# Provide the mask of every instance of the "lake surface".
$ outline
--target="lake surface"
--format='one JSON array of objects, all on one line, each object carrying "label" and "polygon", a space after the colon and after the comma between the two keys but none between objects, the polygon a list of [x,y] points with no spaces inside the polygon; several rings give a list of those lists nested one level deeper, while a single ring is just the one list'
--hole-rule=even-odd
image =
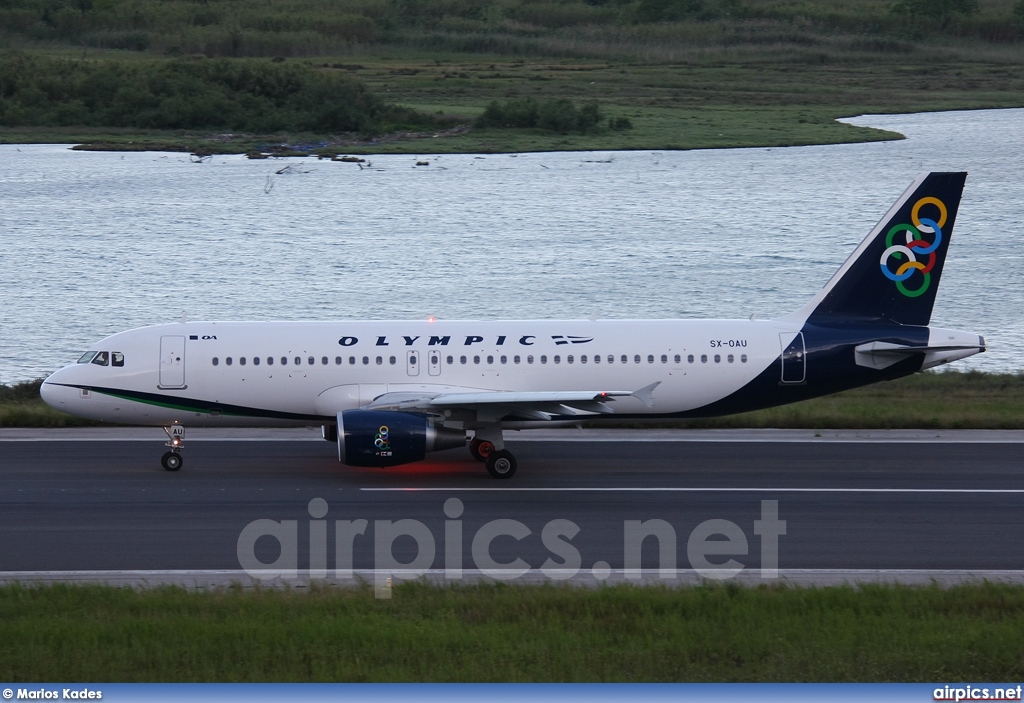
[{"label": "lake surface", "polygon": [[901,132],[907,140],[854,145],[663,152],[585,152],[508,155],[374,156],[365,165],[304,159],[254,161],[232,155],[194,164],[186,154],[74,152],[62,145],[0,147],[0,383],[38,378],[72,361],[101,337],[135,326],[189,319],[563,318],[768,317],[795,310],[820,288],[919,172],[931,170],[970,171],[931,324],[984,334],[991,350],[954,366],[995,372],[1024,370],[1018,351],[1024,346],[1024,109],[856,117],[848,122]]}]

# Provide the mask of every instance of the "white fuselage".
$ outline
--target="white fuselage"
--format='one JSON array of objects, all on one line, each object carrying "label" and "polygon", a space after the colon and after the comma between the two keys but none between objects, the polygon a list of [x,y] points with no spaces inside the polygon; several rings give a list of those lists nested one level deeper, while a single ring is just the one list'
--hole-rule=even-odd
[{"label": "white fuselage", "polygon": [[[83,417],[130,424],[159,425],[181,423],[193,426],[318,424],[317,418],[330,419],[343,410],[361,407],[387,392],[633,390],[659,382],[651,407],[633,397],[615,399],[614,414],[668,414],[700,408],[741,388],[778,360],[781,352],[797,334],[801,326],[783,321],[714,320],[576,321],[485,321],[297,322],[187,322],[146,327],[112,335],[93,346],[93,351],[123,355],[123,367],[80,362],[51,375],[43,389],[46,402]],[[198,401],[206,410],[187,407]]]}]

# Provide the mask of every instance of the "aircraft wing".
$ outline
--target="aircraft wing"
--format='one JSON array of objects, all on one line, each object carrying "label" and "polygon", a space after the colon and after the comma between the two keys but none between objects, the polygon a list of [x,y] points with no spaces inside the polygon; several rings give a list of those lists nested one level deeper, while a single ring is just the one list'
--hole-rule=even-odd
[{"label": "aircraft wing", "polygon": [[439,414],[446,410],[470,410],[489,416],[512,416],[529,419],[548,420],[558,416],[572,416],[614,413],[614,409],[608,404],[617,398],[630,397],[637,398],[648,407],[653,407],[653,391],[659,385],[660,381],[634,391],[611,390],[557,391],[477,391],[428,394],[402,392],[387,393],[374,399],[365,409],[415,411]]}]

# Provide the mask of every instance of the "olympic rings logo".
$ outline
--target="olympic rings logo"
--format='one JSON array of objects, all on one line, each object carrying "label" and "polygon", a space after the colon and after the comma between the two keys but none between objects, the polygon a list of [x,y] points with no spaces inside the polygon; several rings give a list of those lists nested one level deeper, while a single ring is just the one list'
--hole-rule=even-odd
[{"label": "olympic rings logo", "polygon": [[383,424],[379,429],[378,433],[375,436],[374,444],[378,450],[385,451],[390,449],[389,438],[389,427]]},{"label": "olympic rings logo", "polygon": [[[947,209],[944,203],[936,197],[923,197],[915,203],[911,212],[912,224],[899,224],[892,227],[886,235],[886,248],[881,257],[880,264],[882,272],[886,277],[895,282],[897,288],[904,296],[913,298],[922,295],[929,289],[931,281],[930,273],[936,262],[936,251],[942,241],[942,228],[947,220]],[[903,284],[914,275],[915,271],[920,272],[923,280],[918,288],[910,289]],[[938,212],[938,221],[921,216],[921,209],[927,205],[934,206]],[[894,238],[901,233],[905,233],[905,244],[894,244]],[[894,257],[898,265],[894,273],[890,268],[888,261],[890,257]],[[935,236],[929,245],[921,232]],[[927,261],[918,260],[927,255]]]}]

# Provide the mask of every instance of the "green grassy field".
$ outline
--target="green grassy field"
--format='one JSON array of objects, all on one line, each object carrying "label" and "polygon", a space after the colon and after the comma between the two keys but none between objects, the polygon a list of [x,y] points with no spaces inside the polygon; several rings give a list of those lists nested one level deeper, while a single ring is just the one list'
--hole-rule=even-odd
[{"label": "green grassy field", "polygon": [[[894,138],[893,134],[836,123],[835,118],[860,114],[1024,106],[1024,0],[981,0],[966,12],[941,11],[959,3],[929,3],[922,0],[857,0],[840,4],[819,0],[500,0],[341,0],[295,0],[271,6],[247,0],[210,0],[199,4],[182,0],[96,0],[11,0],[0,6],[0,141],[79,143],[98,149],[158,148],[239,154],[272,144],[307,145],[309,153],[450,152],[711,148],[839,143]],[[204,127],[154,130],[123,116],[76,125],[79,107],[50,81],[36,81],[41,92],[14,90],[3,76],[4,48],[35,56],[62,57],[82,64],[200,62],[226,57],[235,62],[270,60],[356,81],[384,103],[420,110],[427,126],[388,131],[388,120],[353,131],[302,128],[302,124],[324,124],[297,112],[287,126],[261,132],[217,124],[217,114],[239,114],[238,110],[209,110]],[[596,129],[587,134],[566,135],[542,129],[466,129],[491,101],[525,98],[595,101],[609,117],[630,119],[632,130]]]},{"label": "green grassy field", "polygon": [[[764,427],[828,429],[840,428],[861,429],[1024,429],[1024,374],[996,374],[945,372],[918,374],[893,381],[777,408],[705,420],[664,421],[658,426],[677,427],[726,428]],[[39,381],[0,387],[0,427],[46,427],[97,426],[101,423],[73,417],[45,405],[38,396]]]},{"label": "green grassy field", "polygon": [[74,586],[0,587],[0,679],[12,682],[256,681],[611,682],[735,681],[836,682],[968,680],[1020,681],[1024,676],[1024,588],[992,584],[941,589],[900,587],[750,588],[723,586],[686,588],[486,586],[438,587],[412,583],[395,587],[392,600],[375,600],[371,588],[194,592],[173,588],[138,590]]}]

